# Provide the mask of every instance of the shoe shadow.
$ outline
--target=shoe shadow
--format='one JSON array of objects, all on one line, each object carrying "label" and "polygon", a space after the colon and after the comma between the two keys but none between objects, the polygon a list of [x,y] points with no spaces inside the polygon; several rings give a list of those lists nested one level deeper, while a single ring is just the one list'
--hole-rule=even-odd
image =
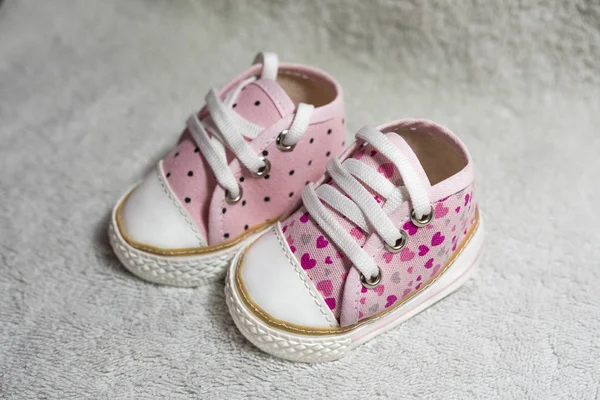
[{"label": "shoe shadow", "polygon": [[136,277],[122,266],[115,254],[110,243],[108,229],[112,211],[109,210],[104,217],[99,220],[94,228],[93,240],[98,258],[102,260],[104,265],[108,266],[111,270],[121,277],[131,280],[135,280],[139,279]]},{"label": "shoe shadow", "polygon": [[213,311],[211,316],[213,320],[215,330],[218,331],[218,335],[223,339],[223,342],[230,347],[228,353],[237,358],[246,358],[255,362],[257,360],[275,360],[270,355],[262,351],[256,347],[241,334],[230,315],[225,299],[224,280],[214,283],[214,290],[210,297],[207,307]]},{"label": "shoe shadow", "polygon": [[[180,289],[182,290],[197,290],[199,295],[201,291],[209,291],[205,305],[205,310],[209,311],[209,317],[212,321],[215,337],[220,338],[221,346],[228,346],[228,353],[237,358],[242,358],[250,360],[274,360],[274,358],[258,349],[240,333],[229,313],[225,298],[224,285],[224,278],[218,281],[210,283],[191,289]],[[114,253],[109,241],[108,228],[111,216],[111,211],[107,211],[104,217],[99,220],[94,229],[94,235],[93,239],[97,255],[110,270],[118,276],[132,283],[139,284],[142,280],[131,273],[122,265]],[[169,287],[142,281],[146,284],[157,287]]]}]

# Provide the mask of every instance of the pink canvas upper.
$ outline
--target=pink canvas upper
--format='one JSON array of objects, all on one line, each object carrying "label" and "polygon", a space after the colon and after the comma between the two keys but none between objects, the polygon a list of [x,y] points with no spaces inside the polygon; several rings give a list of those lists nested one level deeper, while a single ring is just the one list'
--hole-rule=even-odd
[{"label": "pink canvas upper", "polygon": [[[379,313],[426,285],[456,250],[475,218],[476,204],[473,192],[473,176],[470,158],[465,148],[451,132],[440,126],[424,120],[403,120],[378,128],[383,132],[400,127],[423,131],[444,137],[464,154],[467,165],[463,170],[429,188],[435,218],[426,227],[418,228],[410,221],[409,206],[407,201],[390,215],[395,225],[408,233],[408,244],[400,252],[394,254],[385,250],[382,242],[376,234],[369,235],[340,214],[328,207],[340,224],[375,260],[382,272],[382,282],[373,289],[366,289],[360,282],[359,272],[314,221],[303,206],[281,223],[282,229],[290,250],[322,296],[341,326],[346,326]],[[402,179],[394,165],[370,146],[360,147],[356,144],[342,158],[348,155],[372,167],[396,185],[402,185]],[[426,174],[412,150],[394,131],[385,135],[404,152],[420,175],[428,182]],[[383,207],[384,201],[374,193],[375,200]]]},{"label": "pink canvas upper", "polygon": [[[188,131],[184,131],[177,145],[163,160],[163,172],[171,189],[186,210],[209,245],[217,244],[234,238],[255,226],[282,215],[299,200],[302,189],[307,183],[320,178],[328,159],[344,150],[346,134],[344,108],[340,87],[332,78],[318,70],[303,66],[283,63],[279,67],[279,75],[288,74],[309,79],[319,79],[334,87],[336,92],[335,99],[327,104],[315,108],[308,128],[292,152],[283,152],[277,148],[275,141],[281,131],[290,127],[295,114],[295,104],[275,80],[261,78],[245,87],[234,101],[233,109],[245,119],[264,128],[263,132],[249,143],[256,153],[269,159],[271,166],[269,174],[260,178],[253,177],[234,157],[229,157],[229,166],[243,190],[242,200],[230,205],[225,200],[225,192],[217,183],[211,170]],[[255,65],[230,82],[219,94],[222,98],[241,81],[260,72],[261,65]],[[198,113],[201,120],[207,118],[206,107]]]}]

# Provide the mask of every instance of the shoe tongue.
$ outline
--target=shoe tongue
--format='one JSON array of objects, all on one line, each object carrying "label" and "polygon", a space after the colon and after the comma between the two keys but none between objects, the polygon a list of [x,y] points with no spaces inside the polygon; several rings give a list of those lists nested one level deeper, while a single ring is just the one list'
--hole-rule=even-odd
[{"label": "shoe tongue", "polygon": [[263,127],[269,126],[284,117],[294,112],[295,106],[293,102],[280,85],[274,80],[266,78],[261,78],[243,88],[233,102],[234,109],[240,116],[253,123]]},{"label": "shoe tongue", "polygon": [[[375,169],[382,175],[395,185],[400,186],[404,185],[401,175],[393,163],[382,154],[379,153],[371,144],[357,150],[351,158],[356,159]],[[389,132],[384,134],[392,144],[398,148],[398,149],[407,160],[421,180],[429,184],[428,178],[418,158],[408,143],[396,132]]]}]

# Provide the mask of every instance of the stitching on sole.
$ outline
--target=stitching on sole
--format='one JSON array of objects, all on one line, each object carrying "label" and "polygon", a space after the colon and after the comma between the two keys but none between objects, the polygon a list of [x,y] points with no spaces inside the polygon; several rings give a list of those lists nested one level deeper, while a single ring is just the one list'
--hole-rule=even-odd
[{"label": "stitching on sole", "polygon": [[233,290],[229,277],[226,281],[226,302],[233,320],[240,331],[249,341],[262,350],[272,355],[293,361],[311,362],[320,361],[330,361],[341,358],[347,353],[353,342],[349,339],[335,339],[331,340],[326,337],[313,338],[310,342],[305,342],[300,339],[293,339],[290,335],[263,324],[249,310],[245,309],[242,301],[234,299]]}]

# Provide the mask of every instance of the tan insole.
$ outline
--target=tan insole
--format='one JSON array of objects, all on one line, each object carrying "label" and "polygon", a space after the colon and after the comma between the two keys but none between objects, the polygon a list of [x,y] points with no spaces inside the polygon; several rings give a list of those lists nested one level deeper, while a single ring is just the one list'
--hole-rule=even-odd
[{"label": "tan insole", "polygon": [[406,128],[401,128],[396,131],[405,140],[415,153],[421,164],[432,186],[448,178],[463,169],[467,164],[465,157],[456,146],[449,142],[447,138],[431,134],[430,132],[419,130],[413,130]]},{"label": "tan insole", "polygon": [[300,103],[313,104],[316,108],[327,104],[334,100],[336,95],[335,88],[331,83],[317,78],[290,71],[280,70],[277,78],[277,82],[286,92],[296,106]]}]

